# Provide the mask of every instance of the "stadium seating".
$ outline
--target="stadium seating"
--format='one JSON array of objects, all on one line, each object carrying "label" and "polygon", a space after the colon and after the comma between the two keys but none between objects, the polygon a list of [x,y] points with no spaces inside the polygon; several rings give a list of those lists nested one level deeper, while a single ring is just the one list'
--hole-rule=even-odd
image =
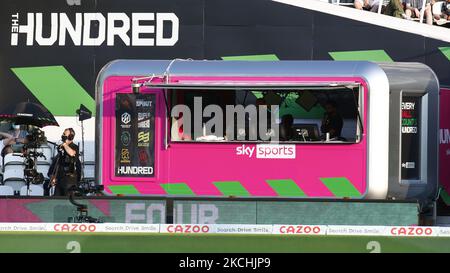
[{"label": "stadium seating", "polygon": [[24,167],[23,158],[19,156],[16,156],[12,154],[7,154],[6,156],[2,158],[3,163],[2,170],[3,171],[2,176],[2,181],[9,180],[23,180],[23,171]]},{"label": "stadium seating", "polygon": [[35,150],[38,152],[42,152],[44,154],[45,158],[41,157],[38,157],[37,160],[37,164],[48,165],[50,165],[52,160],[53,154],[53,150],[50,146],[44,145]]},{"label": "stadium seating", "polygon": [[25,185],[24,175],[23,170],[24,172],[24,167],[23,158],[16,156],[12,154],[7,154],[4,158],[4,164],[3,183],[4,185],[12,187],[15,192],[20,191],[20,188]]},{"label": "stadium seating", "polygon": [[334,4],[344,6],[353,6],[353,2],[355,1],[352,0],[329,0],[328,2],[332,4]]},{"label": "stadium seating", "polygon": [[13,196],[14,194],[14,190],[13,188],[9,186],[1,185],[0,188],[0,196]]},{"label": "stadium seating", "polygon": [[95,162],[91,161],[87,162],[85,162],[84,174],[84,178],[92,178],[92,180],[95,176]]},{"label": "stadium seating", "polygon": [[[2,161],[2,169],[3,171],[0,175],[1,181],[3,182],[5,195],[9,195],[11,188],[13,193],[10,195],[18,194],[23,195],[27,195],[26,184],[24,177],[24,158],[13,154],[7,154]],[[46,156],[44,157],[38,157],[36,160],[36,167],[38,172],[42,173],[45,178],[49,178],[47,174],[51,164],[53,155],[53,148],[47,145],[43,145],[35,150],[42,153]],[[31,190],[30,195],[37,196],[43,196],[43,190],[42,185],[31,185]]]},{"label": "stadium seating", "polygon": [[46,178],[49,178],[47,174],[50,167],[50,165],[44,164],[38,164],[36,167],[38,172],[44,174],[42,175]]},{"label": "stadium seating", "polygon": [[8,165],[10,166],[6,166],[4,174],[4,181],[11,180],[19,179],[23,179],[24,178],[24,174],[23,172],[24,168],[22,164],[22,166],[16,165]]},{"label": "stadium seating", "polygon": [[43,186],[41,185],[30,185],[29,190],[30,190],[28,194],[28,191],[27,186],[25,186],[21,187],[20,191],[20,195],[23,196],[43,196],[44,194]]},{"label": "stadium seating", "polygon": [[11,153],[8,154],[7,153],[3,159],[3,166],[6,167],[8,165],[23,165],[23,161],[24,161],[22,157],[15,155]]}]

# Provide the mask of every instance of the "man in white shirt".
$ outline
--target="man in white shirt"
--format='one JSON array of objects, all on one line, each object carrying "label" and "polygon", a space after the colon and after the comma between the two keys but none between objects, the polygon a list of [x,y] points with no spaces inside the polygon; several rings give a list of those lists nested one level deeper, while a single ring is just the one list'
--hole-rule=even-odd
[{"label": "man in white shirt", "polygon": [[378,6],[379,0],[355,0],[354,2],[354,6],[356,9],[363,10],[368,10],[372,12],[378,12]]}]

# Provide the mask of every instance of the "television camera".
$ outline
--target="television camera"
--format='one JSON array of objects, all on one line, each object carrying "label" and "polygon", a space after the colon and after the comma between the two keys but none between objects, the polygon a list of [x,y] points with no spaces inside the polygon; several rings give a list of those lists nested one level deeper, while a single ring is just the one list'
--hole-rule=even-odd
[{"label": "television camera", "polygon": [[68,220],[69,223],[103,223],[102,219],[92,217],[88,215],[88,209],[87,205],[81,204],[75,201],[74,197],[76,196],[97,195],[101,195],[104,189],[104,185],[95,185],[95,181],[91,179],[86,179],[82,181],[77,185],[69,189],[69,200],[73,205],[77,207],[76,211],[73,217],[69,217]]},{"label": "television camera", "polygon": [[24,178],[27,185],[28,192],[30,184],[43,184],[45,179],[43,174],[37,171],[36,163],[38,158],[42,158],[47,159],[45,155],[41,152],[37,151],[38,148],[47,143],[47,140],[43,131],[38,128],[33,128],[25,138],[25,143],[12,145],[14,155],[19,156],[24,158],[24,162],[25,166],[24,171]]}]

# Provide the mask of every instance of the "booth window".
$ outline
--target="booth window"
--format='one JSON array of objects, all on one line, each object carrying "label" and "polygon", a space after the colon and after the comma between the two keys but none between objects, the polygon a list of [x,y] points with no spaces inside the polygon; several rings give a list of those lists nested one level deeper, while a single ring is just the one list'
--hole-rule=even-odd
[{"label": "booth window", "polygon": [[[257,142],[268,141],[266,137],[278,131],[279,142],[324,143],[355,143],[360,141],[362,132],[362,119],[360,91],[360,86],[342,87],[324,87],[297,89],[262,90],[228,89],[216,89],[168,90],[170,97],[170,109],[177,105],[185,105],[190,111],[190,115],[181,111],[170,117],[171,123],[171,141],[208,142],[231,142],[235,141],[244,142],[250,141]],[[223,114],[219,115],[215,114],[204,115],[209,105],[213,105],[221,109]],[[232,119],[227,112],[231,108],[249,110],[243,115],[234,114]],[[221,119],[222,129],[213,127],[208,128],[208,124],[214,117],[216,122]],[[247,106],[254,106],[256,113],[249,111],[253,108]],[[199,116],[201,125],[194,126],[195,122],[199,123]],[[271,106],[276,107],[275,114]],[[239,124],[238,119],[243,119]],[[190,126],[185,125],[190,121]],[[201,100],[201,105],[197,104]]]}]

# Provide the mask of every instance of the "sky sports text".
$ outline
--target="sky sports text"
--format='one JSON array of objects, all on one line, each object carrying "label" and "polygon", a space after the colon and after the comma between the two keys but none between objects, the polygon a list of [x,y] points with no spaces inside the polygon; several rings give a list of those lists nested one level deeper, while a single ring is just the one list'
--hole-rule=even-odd
[{"label": "sky sports text", "polygon": [[295,145],[291,144],[257,144],[253,146],[243,144],[243,145],[236,147],[236,155],[241,156],[248,156],[246,157],[251,158],[254,156],[259,159],[296,159],[296,152]]}]

